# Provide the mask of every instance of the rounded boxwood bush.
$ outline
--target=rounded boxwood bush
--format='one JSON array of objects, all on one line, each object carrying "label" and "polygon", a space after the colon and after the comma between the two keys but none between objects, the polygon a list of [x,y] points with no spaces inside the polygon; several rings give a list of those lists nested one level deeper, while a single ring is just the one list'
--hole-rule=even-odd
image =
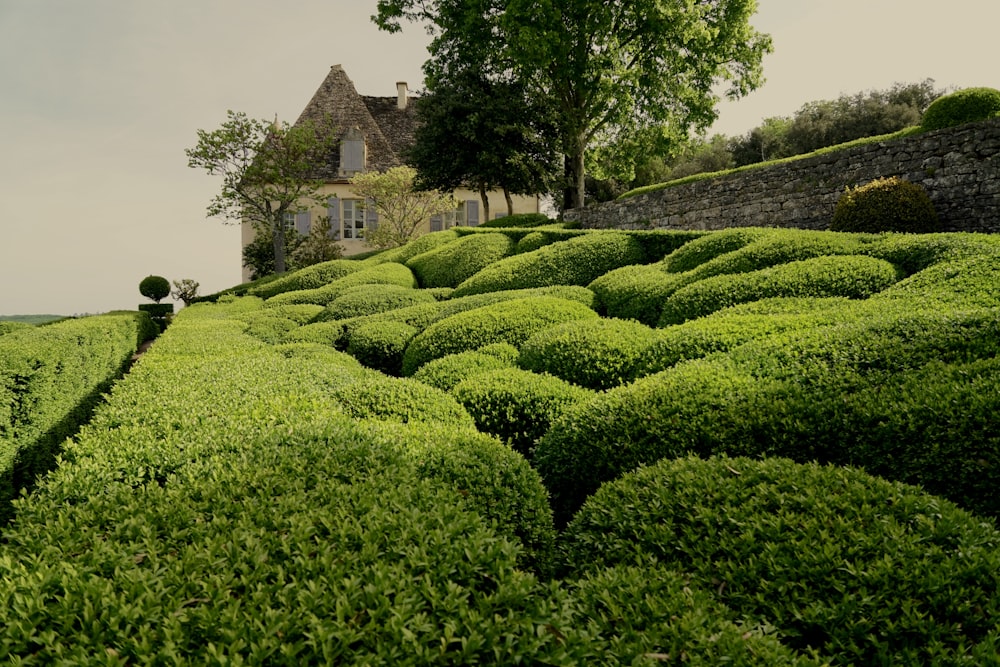
[{"label": "rounded boxwood bush", "polygon": [[426,363],[419,367],[411,377],[433,387],[449,392],[459,383],[469,378],[486,372],[515,366],[518,353],[517,349],[510,346],[514,353],[513,358],[507,359],[481,351],[486,348],[478,350],[449,354]]},{"label": "rounded boxwood bush", "polygon": [[523,237],[517,242],[516,253],[520,254],[536,250],[557,240],[557,239],[542,232],[531,232]]},{"label": "rounded boxwood bush", "polygon": [[838,200],[830,226],[831,231],[848,232],[899,232],[928,233],[940,230],[940,224],[934,207],[925,189],[920,185],[896,177],[876,179],[864,185],[853,188],[848,187]]},{"label": "rounded boxwood bush", "polygon": [[513,368],[507,368],[477,374],[457,384],[451,392],[470,414],[479,430],[500,438],[518,452],[530,458],[536,441],[548,430],[552,422],[569,407],[591,398],[592,393],[558,378]]},{"label": "rounded boxwood bush", "polygon": [[772,233],[771,229],[752,228],[733,228],[713,232],[689,241],[665,257],[662,261],[663,269],[671,273],[685,273],[716,257],[739,249]]},{"label": "rounded boxwood bush", "polygon": [[323,317],[327,320],[336,320],[375,314],[426,303],[433,303],[437,301],[434,295],[425,291],[392,284],[368,284],[346,289],[327,306]]},{"label": "rounded boxwood bush", "polygon": [[625,265],[642,263],[645,259],[641,244],[627,233],[615,231],[593,231],[562,241],[547,245],[535,251],[514,255],[493,263],[461,283],[455,290],[455,297],[489,292],[556,285],[587,285],[603,274]]},{"label": "rounded boxwood bush", "polygon": [[942,96],[933,101],[925,111],[920,125],[927,130],[933,130],[989,119],[1000,115],[1000,90],[987,87],[977,87],[962,90]]},{"label": "rounded boxwood bush", "polygon": [[154,275],[150,275],[140,281],[139,288],[140,294],[158,303],[164,298],[170,294],[171,287],[169,281],[163,277]]},{"label": "rounded boxwood bush", "polygon": [[480,227],[491,228],[530,228],[554,224],[557,221],[548,217],[547,215],[539,213],[525,213],[505,216],[481,223]]},{"label": "rounded boxwood bush", "polygon": [[634,365],[647,349],[658,340],[660,333],[656,330],[633,320],[601,319],[569,322],[540,331],[527,340],[520,350],[519,367],[538,373],[548,373],[579,386],[595,390],[605,390],[622,384],[632,377]]},{"label": "rounded boxwood bush", "polygon": [[406,350],[403,362],[403,375],[410,375],[427,362],[445,355],[475,349],[493,343],[509,343],[518,347],[534,333],[555,324],[578,319],[597,318],[598,314],[580,302],[553,297],[530,297],[497,303],[456,314],[433,323],[416,336]]},{"label": "rounded boxwood bush", "polygon": [[353,260],[343,259],[336,259],[306,267],[283,275],[272,277],[248,287],[247,294],[267,299],[283,292],[303,290],[317,288],[364,268],[363,264]]},{"label": "rounded boxwood bush", "polygon": [[403,354],[409,342],[417,332],[416,328],[401,322],[373,322],[357,327],[350,332],[346,351],[364,365],[387,374],[396,376],[400,374]]},{"label": "rounded boxwood bush", "polygon": [[834,297],[839,296],[857,299],[867,298],[893,285],[899,277],[899,271],[889,262],[866,256],[836,255],[797,261],[751,272],[713,276],[678,289],[664,303],[659,326],[666,326],[705,316],[728,306],[774,297]]},{"label": "rounded boxwood bush", "polygon": [[413,421],[420,422],[440,422],[462,427],[473,428],[474,424],[470,416],[454,398],[447,393],[410,378],[400,378],[390,377],[373,371],[361,379],[336,387],[332,392],[340,407],[348,414],[357,419],[376,419],[406,423]]},{"label": "rounded boxwood bush", "polygon": [[402,424],[381,422],[363,422],[359,425],[381,447],[402,448],[405,459],[413,464],[418,477],[444,483],[462,498],[464,506],[476,512],[500,534],[518,541],[524,549],[518,556],[518,565],[543,576],[550,575],[554,557],[555,531],[546,489],[537,473],[521,455],[491,436],[466,428],[427,422]]},{"label": "rounded boxwood bush", "polygon": [[364,264],[375,264],[389,262],[405,264],[412,258],[429,250],[451,242],[459,238],[458,232],[453,229],[449,229],[421,235],[401,246],[380,252],[373,256],[364,260]]},{"label": "rounded boxwood bush", "polygon": [[584,577],[566,582],[585,619],[599,634],[610,638],[609,645],[601,651],[605,664],[632,665],[681,664],[688,666],[716,667],[720,665],[751,667],[787,665],[817,666],[828,663],[809,656],[801,656],[782,644],[774,628],[761,627],[742,621],[710,592],[693,586],[688,576],[663,566],[646,564],[639,566],[617,566],[587,573]]},{"label": "rounded boxwood bush", "polygon": [[309,303],[326,306],[348,289],[361,285],[376,284],[390,284],[414,289],[418,286],[412,271],[404,265],[392,262],[372,265],[332,281],[318,288],[284,292],[265,300],[267,306]]},{"label": "rounded boxwood bush", "polygon": [[603,313],[610,317],[635,320],[653,327],[658,323],[664,300],[684,283],[678,275],[666,272],[662,264],[632,265],[613,270],[594,280],[588,287],[597,296],[599,307]]},{"label": "rounded boxwood bush", "polygon": [[485,267],[514,253],[515,243],[504,234],[490,233],[466,235],[456,241],[438,247],[410,259],[406,264],[413,271],[422,287],[428,288],[449,287],[453,288]]},{"label": "rounded boxwood bush", "polygon": [[738,616],[775,626],[785,645],[800,651],[816,650],[836,664],[978,664],[995,661],[999,645],[996,623],[1000,608],[1000,532],[993,526],[916,487],[890,482],[850,468],[794,463],[786,459],[685,458],[660,462],[604,486],[585,504],[564,533],[564,567],[571,572],[654,562],[689,574],[692,585],[709,591]]}]

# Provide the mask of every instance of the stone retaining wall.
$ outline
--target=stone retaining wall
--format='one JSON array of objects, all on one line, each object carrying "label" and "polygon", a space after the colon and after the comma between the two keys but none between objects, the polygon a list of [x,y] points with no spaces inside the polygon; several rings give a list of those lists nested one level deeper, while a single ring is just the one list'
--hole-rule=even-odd
[{"label": "stone retaining wall", "polygon": [[857,186],[880,177],[898,176],[926,187],[945,231],[1000,232],[1000,119],[985,121],[889,141],[863,145],[808,158],[681,185],[594,206],[566,211],[565,220],[580,221],[582,228],[705,230],[747,226],[790,227],[810,229],[828,229],[837,200],[847,186]]}]

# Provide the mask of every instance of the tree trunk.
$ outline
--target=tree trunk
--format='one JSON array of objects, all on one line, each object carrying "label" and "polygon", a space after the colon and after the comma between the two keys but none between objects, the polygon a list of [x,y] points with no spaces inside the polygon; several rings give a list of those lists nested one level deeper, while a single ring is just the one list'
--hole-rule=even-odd
[{"label": "tree trunk", "polygon": [[479,182],[479,192],[483,206],[483,217],[482,222],[489,221],[490,219],[490,210],[487,190],[485,182]]},{"label": "tree trunk", "polygon": [[564,194],[564,210],[583,208],[585,202],[585,165],[584,161],[585,141],[583,135],[574,137],[570,149],[564,157],[564,163],[566,187]]},{"label": "tree trunk", "polygon": [[272,234],[274,257],[275,273],[280,274],[286,272],[286,264],[285,260],[286,248],[286,238],[283,221],[283,219],[273,226]]},{"label": "tree trunk", "polygon": [[507,205],[507,215],[513,215],[513,203],[512,198],[508,189],[504,186],[503,190],[505,198]]}]

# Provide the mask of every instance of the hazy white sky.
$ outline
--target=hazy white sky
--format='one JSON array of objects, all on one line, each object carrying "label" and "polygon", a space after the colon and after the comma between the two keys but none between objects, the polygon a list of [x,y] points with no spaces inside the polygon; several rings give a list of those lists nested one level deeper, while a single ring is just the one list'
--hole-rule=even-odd
[{"label": "hazy white sky", "polygon": [[[134,308],[145,300],[136,286],[148,274],[195,279],[206,294],[240,283],[239,229],[205,217],[205,207],[220,185],[214,178],[187,167],[184,149],[195,145],[197,129],[215,129],[232,108],[256,117],[295,120],[333,64],[342,64],[361,94],[392,96],[399,80],[419,90],[428,37],[419,26],[408,26],[401,35],[380,34],[369,20],[376,0],[0,0],[0,314],[70,314]],[[755,26],[773,37],[776,51],[765,60],[766,85],[743,100],[720,104],[720,120],[712,130],[733,136],[747,131],[769,116],[793,114],[805,102],[933,78],[938,87],[1000,86],[1000,53],[995,34],[1000,18],[1000,1],[986,0],[760,0]]]}]

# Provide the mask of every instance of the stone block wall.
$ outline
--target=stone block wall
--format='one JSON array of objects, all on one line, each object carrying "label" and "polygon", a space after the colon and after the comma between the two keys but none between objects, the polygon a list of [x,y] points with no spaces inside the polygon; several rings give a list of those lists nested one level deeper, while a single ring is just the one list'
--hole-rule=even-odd
[{"label": "stone block wall", "polygon": [[810,229],[828,229],[836,203],[846,187],[860,185],[880,177],[898,176],[924,186],[937,210],[944,231],[1000,232],[1000,118],[852,148],[658,190],[653,192],[565,212],[565,220],[580,222],[583,228],[710,230],[744,226],[790,227]]}]

